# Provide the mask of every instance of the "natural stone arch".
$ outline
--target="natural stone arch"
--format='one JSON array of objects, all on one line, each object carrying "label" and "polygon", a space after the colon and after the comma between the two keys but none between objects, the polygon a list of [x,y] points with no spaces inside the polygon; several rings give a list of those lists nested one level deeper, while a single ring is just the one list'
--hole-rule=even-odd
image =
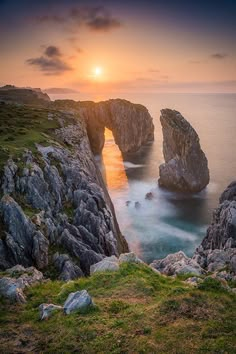
[{"label": "natural stone arch", "polygon": [[134,104],[128,101],[120,99],[114,99],[98,103],[90,102],[78,102],[77,109],[86,122],[88,136],[90,141],[91,147],[94,153],[97,154],[101,153],[105,142],[105,127],[112,131],[115,141],[122,153],[137,151],[142,145],[154,139],[154,126],[150,115],[146,107],[139,104]]}]

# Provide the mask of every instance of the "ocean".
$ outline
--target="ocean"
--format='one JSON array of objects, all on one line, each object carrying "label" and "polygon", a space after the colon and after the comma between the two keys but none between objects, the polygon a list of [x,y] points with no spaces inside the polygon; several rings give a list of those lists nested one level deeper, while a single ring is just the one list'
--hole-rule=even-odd
[{"label": "ocean", "polygon": [[[115,208],[120,229],[126,238],[132,251],[136,252],[144,261],[149,262],[180,250],[191,256],[205,235],[207,227],[211,223],[212,213],[217,206],[219,197],[228,184],[236,178],[236,94],[193,94],[159,93],[153,94],[143,93],[127,94],[102,95],[99,99],[122,98],[145,105],[153,118],[155,129],[155,139],[153,143],[145,146],[137,153],[123,157],[115,143],[111,132],[106,129],[106,142],[101,156],[96,156],[96,160],[101,170]],[[206,189],[200,193],[190,196],[178,194],[160,189],[157,182],[159,175],[159,165],[163,162],[162,147],[162,132],[159,118],[161,108],[169,108],[178,110],[192,125],[199,135],[201,146],[207,157],[210,171],[210,183]],[[67,95],[63,97],[50,95],[52,99],[68,98],[78,100],[98,100],[95,95]],[[145,200],[145,194],[151,191],[155,197],[151,200]],[[135,201],[140,203],[139,208],[135,208]]]}]

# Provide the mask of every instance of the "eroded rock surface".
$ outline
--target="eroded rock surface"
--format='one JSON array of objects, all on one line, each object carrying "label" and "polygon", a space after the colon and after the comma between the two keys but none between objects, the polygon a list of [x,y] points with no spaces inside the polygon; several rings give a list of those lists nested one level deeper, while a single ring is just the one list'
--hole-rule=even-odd
[{"label": "eroded rock surface", "polygon": [[169,109],[162,109],[160,118],[163,132],[163,153],[165,161],[159,168],[159,185],[171,190],[189,193],[194,193],[199,192],[206,187],[209,182],[209,172],[207,159],[200,146],[199,138],[196,132],[186,119],[177,111]]},{"label": "eroded rock surface", "polygon": [[86,290],[81,290],[83,291],[78,291],[74,293],[70,293],[66,301],[65,302],[63,307],[65,314],[69,315],[71,313],[77,311],[85,311],[89,308],[94,305],[92,299]]},{"label": "eroded rock surface", "polygon": [[23,303],[27,302],[23,291],[25,288],[41,282],[43,279],[43,274],[34,267],[25,268],[19,265],[18,265],[6,270],[6,275],[0,278],[0,295],[8,299],[13,302]]},{"label": "eroded rock surface", "polygon": [[114,138],[122,153],[137,151],[144,144],[154,139],[154,126],[150,114],[145,106],[138,104],[134,104],[128,101],[121,99],[112,99],[110,100],[96,103],[92,102],[58,101],[55,104],[60,107],[65,107],[76,110],[85,119],[87,128],[88,135],[93,152],[97,154],[102,152],[105,141],[104,130],[105,132],[105,126],[113,132]]},{"label": "eroded rock surface", "polygon": [[39,269],[45,269],[56,261],[52,257],[58,249],[62,255],[54,265],[59,271],[61,279],[68,280],[84,274],[89,274],[90,266],[100,261],[106,256],[117,255],[128,250],[128,246],[119,229],[115,214],[114,208],[92,154],[84,121],[70,113],[61,113],[59,118],[49,118],[53,119],[59,119],[61,127],[53,131],[49,146],[37,145],[37,152],[32,153],[28,150],[16,161],[9,159],[6,163],[0,183],[0,189],[3,196],[0,203],[0,269],[5,269],[18,264],[28,267],[33,265]]},{"label": "eroded rock surface", "polygon": [[221,195],[219,207],[214,210],[211,224],[208,228],[207,233],[200,246],[197,248],[193,258],[203,267],[212,272],[226,267],[230,273],[236,274],[236,187],[235,189],[236,183],[232,182]]},{"label": "eroded rock surface", "polygon": [[204,271],[197,262],[190,258],[186,256],[184,252],[180,251],[179,252],[172,254],[170,254],[164,258],[153,261],[150,265],[152,267],[157,270],[163,274],[168,275],[185,274],[192,273],[190,274],[200,275],[204,273]]}]

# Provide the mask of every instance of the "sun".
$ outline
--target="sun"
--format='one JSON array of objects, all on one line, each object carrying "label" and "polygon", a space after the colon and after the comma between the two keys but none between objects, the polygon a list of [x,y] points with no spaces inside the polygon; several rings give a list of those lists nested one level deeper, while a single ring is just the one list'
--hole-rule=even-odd
[{"label": "sun", "polygon": [[98,66],[94,68],[94,76],[96,77],[100,77],[102,75],[102,71],[103,71],[101,67]]}]

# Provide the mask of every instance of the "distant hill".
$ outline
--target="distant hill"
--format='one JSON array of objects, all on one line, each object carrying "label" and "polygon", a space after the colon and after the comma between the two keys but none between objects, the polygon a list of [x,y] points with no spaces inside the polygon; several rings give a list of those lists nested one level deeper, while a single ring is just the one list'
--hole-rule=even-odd
[{"label": "distant hill", "polygon": [[0,87],[0,102],[7,102],[11,103],[11,102],[23,104],[44,105],[45,105],[46,102],[50,102],[50,98],[47,94],[42,92],[41,89],[37,88],[19,88],[12,85],[7,85]]}]

